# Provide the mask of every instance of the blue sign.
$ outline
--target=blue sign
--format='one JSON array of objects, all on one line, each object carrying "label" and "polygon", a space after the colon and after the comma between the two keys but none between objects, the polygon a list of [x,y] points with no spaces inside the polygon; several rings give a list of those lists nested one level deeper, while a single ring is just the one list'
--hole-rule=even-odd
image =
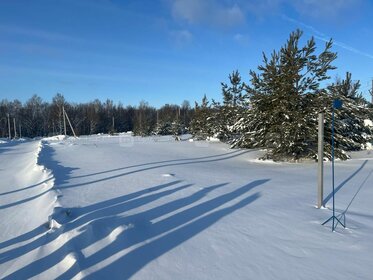
[{"label": "blue sign", "polygon": [[338,109],[342,108],[342,104],[343,104],[342,100],[338,99],[334,99],[336,100],[333,100],[333,108]]}]

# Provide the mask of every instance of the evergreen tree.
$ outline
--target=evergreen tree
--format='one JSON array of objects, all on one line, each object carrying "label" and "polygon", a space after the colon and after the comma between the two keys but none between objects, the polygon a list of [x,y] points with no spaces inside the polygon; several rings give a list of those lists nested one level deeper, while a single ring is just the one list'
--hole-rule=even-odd
[{"label": "evergreen tree", "polygon": [[213,126],[211,125],[212,119],[211,109],[207,98],[205,94],[200,105],[196,102],[195,105],[195,109],[194,116],[191,122],[190,127],[190,131],[195,138],[200,139],[208,139],[206,138],[213,135]]},{"label": "evergreen tree", "polygon": [[141,101],[136,113],[135,117],[134,126],[134,133],[135,135],[144,136],[150,136],[155,129],[156,125],[156,109],[148,105],[148,103],[144,101]]},{"label": "evergreen tree", "polygon": [[223,104],[218,103],[213,101],[214,111],[213,120],[214,128],[213,128],[215,136],[216,136],[221,140],[226,142],[233,140],[237,132],[234,129],[234,125],[239,119],[242,113],[244,101],[243,97],[243,93],[246,86],[242,81],[239,73],[237,70],[232,72],[229,76],[230,85],[229,86],[225,83],[221,83],[222,89],[223,100]]},{"label": "evergreen tree", "polygon": [[343,159],[349,158],[345,151],[355,151],[364,148],[365,144],[372,140],[372,128],[368,127],[364,125],[364,120],[371,118],[371,111],[366,100],[362,96],[361,92],[359,92],[360,86],[360,81],[353,82],[351,73],[347,72],[345,79],[337,79],[336,82],[328,87],[328,96],[324,98],[324,104],[329,104],[325,111],[327,115],[326,134],[326,147],[325,151],[330,158],[331,126],[331,108],[333,100],[337,99],[341,100],[343,104],[341,109],[335,110],[335,153],[336,157]]},{"label": "evergreen tree", "polygon": [[303,47],[299,47],[299,41],[302,35],[302,31],[298,30],[291,33],[287,42],[278,52],[274,51],[269,58],[263,53],[263,64],[258,67],[259,74],[250,70],[251,84],[247,89],[247,93],[250,109],[245,112],[245,118],[236,123],[236,128],[242,131],[241,137],[233,144],[235,146],[268,148],[267,158],[278,160],[295,160],[305,157],[311,157],[315,155],[317,135],[317,112],[320,108],[319,97],[326,90],[320,88],[320,82],[329,79],[328,72],[336,68],[331,64],[336,58],[336,54],[330,51],[332,45],[332,41],[327,42],[324,49],[319,55],[315,55],[316,45],[313,37]]}]

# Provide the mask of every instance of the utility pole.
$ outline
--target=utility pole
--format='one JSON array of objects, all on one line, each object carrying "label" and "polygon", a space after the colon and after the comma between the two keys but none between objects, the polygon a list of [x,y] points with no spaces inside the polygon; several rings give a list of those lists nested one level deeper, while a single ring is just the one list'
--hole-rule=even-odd
[{"label": "utility pole", "polygon": [[14,130],[14,138],[17,138],[17,133],[16,124],[16,120],[17,119],[13,118]]},{"label": "utility pole", "polygon": [[115,119],[113,115],[112,117],[112,130],[114,133],[115,123]]},{"label": "utility pole", "polygon": [[10,115],[8,112],[7,116],[8,120],[8,135],[9,141],[11,139],[11,135],[10,122]]},{"label": "utility pole", "polygon": [[63,111],[63,116],[64,130],[64,135],[66,136],[67,135],[66,130],[66,126],[65,111],[64,106],[62,107]]},{"label": "utility pole", "polygon": [[22,134],[21,125],[19,122],[19,137],[22,138]]},{"label": "utility pole", "polygon": [[[69,118],[66,112],[64,110],[64,114],[69,124],[70,128],[73,133],[74,137],[77,138],[77,137],[74,130]],[[66,134],[66,123],[65,125],[65,136]],[[65,121],[65,118],[64,119]]]}]

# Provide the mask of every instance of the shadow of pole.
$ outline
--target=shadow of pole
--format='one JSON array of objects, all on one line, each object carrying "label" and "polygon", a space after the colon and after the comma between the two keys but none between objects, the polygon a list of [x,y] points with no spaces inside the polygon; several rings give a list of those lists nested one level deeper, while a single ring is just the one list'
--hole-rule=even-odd
[{"label": "shadow of pole", "polygon": [[357,196],[358,194],[361,190],[373,172],[373,170],[371,170],[367,176],[361,184],[351,200],[346,208],[339,216],[339,218],[340,218],[344,217],[345,219],[345,216],[348,211],[348,210]]},{"label": "shadow of pole", "polygon": [[[364,168],[368,161],[369,160],[365,160],[361,166],[352,174],[347,178],[336,188],[335,189],[335,194],[349,181],[355,176]],[[327,205],[325,204],[332,198],[333,194],[333,192],[332,192],[324,199],[323,204],[323,205]]]}]

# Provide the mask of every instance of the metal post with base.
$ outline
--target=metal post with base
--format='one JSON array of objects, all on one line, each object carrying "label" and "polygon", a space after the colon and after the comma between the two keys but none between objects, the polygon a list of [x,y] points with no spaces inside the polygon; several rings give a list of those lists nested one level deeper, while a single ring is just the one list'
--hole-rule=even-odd
[{"label": "metal post with base", "polygon": [[342,101],[338,99],[334,99],[336,100],[333,100],[332,113],[332,151],[331,149],[332,157],[332,193],[333,209],[333,213],[332,217],[331,217],[323,223],[321,224],[324,225],[330,221],[332,221],[332,231],[334,231],[339,222],[345,229],[345,224],[342,223],[335,215],[335,198],[334,169],[334,118],[334,110],[336,109],[340,109],[342,106]]}]

